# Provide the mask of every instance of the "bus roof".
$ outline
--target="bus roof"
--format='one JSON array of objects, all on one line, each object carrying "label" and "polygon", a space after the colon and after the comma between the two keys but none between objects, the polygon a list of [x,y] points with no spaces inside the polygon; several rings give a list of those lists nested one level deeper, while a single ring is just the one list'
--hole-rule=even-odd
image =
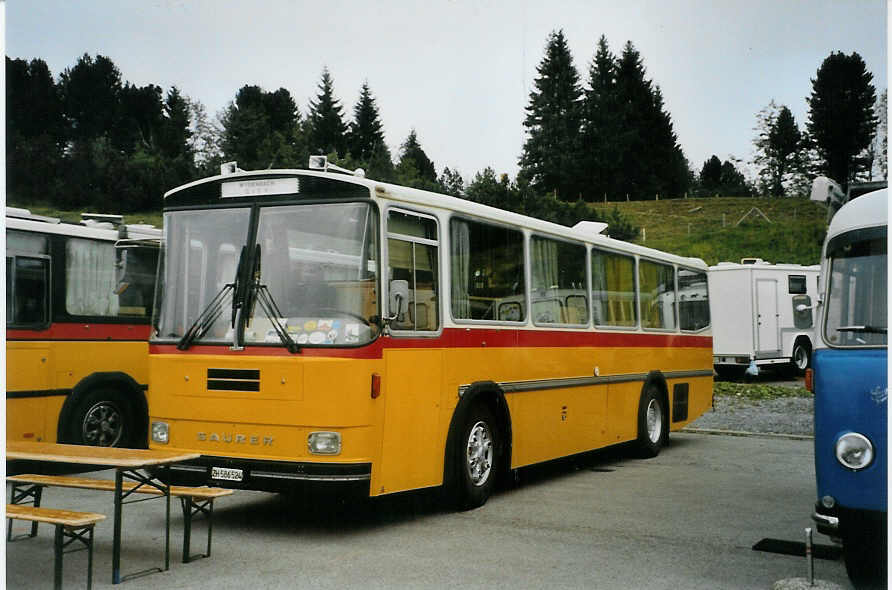
[{"label": "bus roof", "polygon": [[888,200],[887,189],[881,189],[864,195],[848,202],[840,208],[831,221],[827,235],[828,240],[837,235],[855,229],[878,226],[887,225],[888,213]]},{"label": "bus roof", "polygon": [[[63,222],[59,219],[31,214],[27,209],[7,208],[6,227],[10,229],[110,241],[118,241],[121,237],[120,231],[110,223],[98,222],[92,219],[86,219],[79,224]],[[162,236],[162,230],[151,225],[141,224],[126,224],[126,237],[133,240],[158,241]]]},{"label": "bus roof", "polygon": [[556,237],[581,241],[611,249],[705,270],[707,266],[704,261],[698,258],[684,257],[610,238],[597,232],[600,226],[583,224],[574,228],[481,204],[460,198],[424,190],[367,179],[362,177],[313,170],[291,169],[272,169],[259,171],[239,171],[229,174],[219,175],[192,182],[173,189],[164,194],[165,200],[176,194],[206,184],[228,181],[258,179],[268,176],[311,176],[367,187],[374,196],[410,206],[414,205],[448,211],[493,222],[509,224]]}]

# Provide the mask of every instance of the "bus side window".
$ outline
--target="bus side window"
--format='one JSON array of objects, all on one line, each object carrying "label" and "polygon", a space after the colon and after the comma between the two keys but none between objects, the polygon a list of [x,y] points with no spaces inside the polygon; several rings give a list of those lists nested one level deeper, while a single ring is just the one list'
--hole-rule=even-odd
[{"label": "bus side window", "polygon": [[7,282],[7,326],[13,325],[26,326],[44,326],[48,324],[49,318],[49,259],[24,256],[15,256],[6,258]]},{"label": "bus side window", "polygon": [[596,326],[635,327],[637,322],[635,303],[635,267],[634,258],[610,252],[593,249],[591,253],[592,315]]},{"label": "bus side window", "polygon": [[533,321],[538,324],[586,324],[588,320],[588,306],[586,294],[585,259],[585,246],[534,236],[530,239],[530,249],[532,276],[532,290],[531,294]]},{"label": "bus side window", "polygon": [[455,218],[451,222],[451,263],[452,315],[457,319],[509,321],[520,322],[526,319],[524,252],[524,241],[522,232],[504,227],[469,221]]},{"label": "bus side window", "polygon": [[640,305],[642,317],[642,327],[654,329],[670,329],[674,330],[676,326],[675,313],[676,300],[674,270],[673,266],[642,260],[639,263]]},{"label": "bus side window", "polygon": [[710,316],[706,273],[680,268],[678,272],[679,323],[681,331],[699,331],[710,325]]},{"label": "bus side window", "polygon": [[[388,217],[388,280],[406,280],[409,288],[409,298],[392,324],[393,330],[424,331],[435,331],[439,329],[438,240],[437,223],[434,218],[397,210],[390,210]],[[394,315],[397,310],[389,310]]]}]

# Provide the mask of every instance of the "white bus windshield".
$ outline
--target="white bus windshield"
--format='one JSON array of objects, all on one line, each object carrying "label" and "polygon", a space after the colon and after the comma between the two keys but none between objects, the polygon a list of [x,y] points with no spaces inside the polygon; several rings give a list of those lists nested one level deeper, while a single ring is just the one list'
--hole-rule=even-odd
[{"label": "white bus windshield", "polygon": [[882,346],[887,345],[887,241],[883,238],[850,242],[830,252],[830,279],[826,313],[825,338],[830,345],[843,347]]}]

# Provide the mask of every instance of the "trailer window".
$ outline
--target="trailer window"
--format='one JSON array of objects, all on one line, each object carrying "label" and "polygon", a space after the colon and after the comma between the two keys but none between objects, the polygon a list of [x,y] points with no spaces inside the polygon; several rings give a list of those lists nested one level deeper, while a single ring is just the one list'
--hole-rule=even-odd
[{"label": "trailer window", "polygon": [[806,278],[804,275],[789,275],[788,280],[788,293],[794,295],[802,295],[807,293]]}]

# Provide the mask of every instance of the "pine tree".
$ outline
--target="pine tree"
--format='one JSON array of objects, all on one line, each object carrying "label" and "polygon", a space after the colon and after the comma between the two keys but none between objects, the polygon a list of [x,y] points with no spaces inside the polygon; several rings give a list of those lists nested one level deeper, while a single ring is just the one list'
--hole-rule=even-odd
[{"label": "pine tree", "polygon": [[335,153],[340,157],[345,156],[347,149],[347,143],[346,139],[347,127],[343,120],[342,107],[334,95],[332,78],[326,66],[323,71],[320,83],[318,86],[319,92],[315,100],[310,102],[309,113],[307,119],[307,125],[309,149],[312,154],[326,154]]},{"label": "pine tree", "polygon": [[866,70],[866,64],[857,52],[847,55],[840,52],[834,52],[824,60],[812,82],[813,88],[811,96],[806,99],[809,107],[808,131],[821,158],[820,170],[846,187],[866,166],[866,160],[860,157],[868,147],[874,134],[877,121],[874,111],[875,89],[871,82],[874,76]]},{"label": "pine tree", "polygon": [[596,52],[589,69],[588,87],[584,94],[580,137],[583,177],[586,187],[585,196],[587,200],[598,200],[612,196],[616,197],[620,191],[617,183],[623,146],[624,132],[617,102],[616,81],[616,57],[610,52],[606,37],[602,35],[598,42]]},{"label": "pine tree", "polygon": [[306,162],[298,147],[300,120],[296,105],[289,92],[281,88],[274,92],[266,92],[257,86],[244,86],[238,91],[235,101],[228,106],[221,118],[223,133],[221,144],[225,159],[238,161],[239,167],[247,170],[287,167],[296,167],[301,161]]},{"label": "pine tree", "polygon": [[22,204],[37,199],[53,202],[63,191],[63,184],[59,174],[62,163],[67,131],[63,111],[61,94],[46,63],[38,58],[29,62],[20,59],[12,60],[6,57],[6,147],[7,192],[8,198]]},{"label": "pine tree", "polygon": [[802,163],[803,137],[790,110],[784,104],[779,107],[772,101],[757,117],[757,128],[758,134],[754,142],[756,152],[753,162],[757,167],[765,192],[774,196],[784,196],[793,181],[793,176],[801,171]]},{"label": "pine tree", "polygon": [[580,161],[578,156],[580,143],[579,133],[581,120],[581,89],[578,76],[563,31],[551,32],[548,39],[544,57],[537,69],[538,76],[534,81],[535,89],[531,92],[524,122],[527,132],[527,137],[520,160],[520,176],[529,182],[533,189],[541,194],[550,193],[569,200],[575,200],[580,195],[583,184],[580,175]]},{"label": "pine tree", "polygon": [[353,158],[362,161],[370,161],[373,152],[379,144],[385,144],[383,129],[375,99],[372,95],[367,82],[364,82],[361,88],[359,99],[353,110],[353,120],[350,125],[348,137],[349,151]]},{"label": "pine tree", "polygon": [[429,190],[442,191],[438,183],[436,171],[434,164],[428,157],[418,141],[414,127],[401,147],[401,156],[396,168],[396,172],[399,184]]}]

